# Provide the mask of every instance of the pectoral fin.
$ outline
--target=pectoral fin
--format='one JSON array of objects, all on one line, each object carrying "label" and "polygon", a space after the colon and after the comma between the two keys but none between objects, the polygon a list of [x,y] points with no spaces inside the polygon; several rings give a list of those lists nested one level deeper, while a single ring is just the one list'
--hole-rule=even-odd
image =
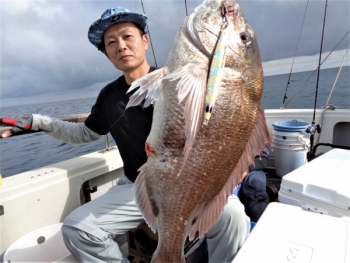
[{"label": "pectoral fin", "polygon": [[184,115],[185,121],[185,128],[186,142],[184,148],[185,159],[184,160],[183,165],[185,164],[195,139],[197,133],[201,125],[202,126],[205,107],[205,103],[206,89],[208,69],[208,65],[200,62],[191,62],[169,74],[162,79],[172,81],[178,81],[176,88],[178,92],[178,98],[180,103],[185,101]]},{"label": "pectoral fin", "polygon": [[141,102],[145,100],[144,107],[148,107],[150,104],[154,104],[154,102],[158,100],[161,92],[162,84],[162,78],[165,76],[166,72],[165,68],[160,68],[140,78],[133,82],[131,86],[127,92],[128,93],[137,88],[140,87],[131,97],[126,107],[127,108],[134,106],[138,106]]}]

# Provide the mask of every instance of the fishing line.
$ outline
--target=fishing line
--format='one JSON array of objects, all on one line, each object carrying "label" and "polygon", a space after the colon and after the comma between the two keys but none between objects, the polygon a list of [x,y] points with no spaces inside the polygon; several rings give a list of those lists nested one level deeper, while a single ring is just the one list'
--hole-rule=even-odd
[{"label": "fishing line", "polygon": [[[200,22],[201,27],[205,30],[213,35],[217,38],[219,38],[221,30],[220,28],[218,33],[213,32],[213,31],[206,27],[202,24],[202,19]],[[231,51],[237,55],[241,55],[230,46],[232,45],[227,44],[227,46]],[[205,50],[208,56],[212,56],[211,53],[206,50]],[[200,31],[198,32],[202,32],[204,31]],[[230,42],[231,43],[229,39],[228,42]]]},{"label": "fishing line", "polygon": [[[151,37],[150,31],[147,23],[147,30],[149,37],[151,45],[153,55],[155,64],[156,67],[158,68],[155,55],[152,42]],[[119,115],[119,118],[110,126],[108,130],[109,130],[114,127],[125,114],[127,109],[126,108],[120,117]],[[142,9],[144,14],[145,14],[145,10],[144,8],[143,1],[141,0]]]},{"label": "fishing line", "polygon": [[299,34],[299,35],[296,48],[294,54],[294,55],[290,72],[286,88],[283,101],[282,103],[282,107],[280,108],[284,109],[285,108],[284,105],[285,101],[287,98],[288,87],[290,83],[290,80],[294,63],[295,58],[299,43],[301,34],[305,19],[308,6],[309,0],[307,2],[307,4],[305,10],[303,19]]},{"label": "fishing line", "polygon": [[[318,89],[319,79],[321,63],[322,51],[323,45],[324,31],[325,27],[326,17],[327,6],[328,0],[326,0],[325,9],[323,25],[322,35],[321,42],[319,57],[319,62],[317,78],[316,87],[315,97],[314,104],[314,108],[313,119],[312,124],[315,124],[315,118],[316,108],[318,93]],[[312,149],[312,145],[311,143],[311,147]]]},{"label": "fishing line", "polygon": [[[154,59],[156,69],[157,68],[158,68],[155,55],[152,42],[151,38],[151,34],[147,23],[147,30],[149,37],[151,45],[151,47]],[[144,8],[143,1],[141,0],[142,10],[143,8],[143,12],[145,15],[145,10]]]},{"label": "fishing line", "polygon": [[[311,78],[318,68],[316,68],[309,77],[299,88],[294,94],[287,102],[284,106],[286,107],[295,97],[301,90],[306,84],[310,78]],[[350,32],[350,29],[344,36],[326,57],[326,58],[322,61],[321,66],[326,60],[333,52],[345,38]]]},{"label": "fishing line", "polygon": [[326,0],[324,16],[323,25],[321,42],[319,58],[318,72],[317,76],[316,87],[314,104],[314,108],[313,117],[311,125],[313,131],[310,136],[310,146],[308,154],[308,156],[312,156],[313,150],[314,140],[316,129],[317,131],[315,124],[315,118],[317,102],[318,92],[318,88],[321,63],[322,51],[324,35],[325,24],[326,20],[326,15],[328,0]]},{"label": "fishing line", "polygon": [[112,130],[110,129],[113,128],[116,123],[117,125],[117,123],[125,114],[127,109],[124,109],[124,111],[120,117],[119,115],[119,118],[109,127],[108,131]]},{"label": "fishing line", "polygon": [[347,55],[350,48],[350,44],[345,54],[342,62],[337,75],[334,83],[328,98],[326,103],[326,107],[327,106],[331,97],[333,91],[336,84],[341,71]]}]

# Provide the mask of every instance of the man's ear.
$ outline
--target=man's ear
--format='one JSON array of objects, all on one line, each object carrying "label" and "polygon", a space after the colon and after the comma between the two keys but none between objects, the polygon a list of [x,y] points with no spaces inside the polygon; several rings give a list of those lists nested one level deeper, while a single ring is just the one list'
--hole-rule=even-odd
[{"label": "man's ear", "polygon": [[106,56],[109,60],[109,57],[105,49],[104,51],[102,51]]},{"label": "man's ear", "polygon": [[145,48],[145,50],[148,50],[148,47],[149,39],[147,34],[145,34],[142,36]]}]

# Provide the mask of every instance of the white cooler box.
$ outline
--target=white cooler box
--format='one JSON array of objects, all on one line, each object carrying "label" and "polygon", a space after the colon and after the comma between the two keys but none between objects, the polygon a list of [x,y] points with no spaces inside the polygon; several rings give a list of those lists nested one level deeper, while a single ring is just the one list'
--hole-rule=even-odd
[{"label": "white cooler box", "polygon": [[343,216],[350,216],[350,150],[333,149],[328,152],[295,170],[289,173],[282,178],[281,187],[279,193],[279,202],[292,205],[297,206],[309,211],[330,215],[338,217]]},{"label": "white cooler box", "polygon": [[350,217],[335,217],[313,213],[294,206],[274,202],[269,204],[245,242],[234,259],[232,263],[288,263],[292,262],[297,263],[350,263]]}]

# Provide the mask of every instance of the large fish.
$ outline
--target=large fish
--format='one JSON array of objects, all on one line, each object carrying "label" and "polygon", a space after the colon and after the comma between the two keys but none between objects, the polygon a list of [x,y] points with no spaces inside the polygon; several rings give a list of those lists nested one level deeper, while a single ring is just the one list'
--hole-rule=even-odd
[{"label": "large fish", "polygon": [[146,143],[147,161],[140,169],[140,173],[135,183],[137,203],[146,221],[153,231],[157,231],[159,238],[158,245],[151,262],[185,262],[183,248],[187,235],[192,239],[198,231],[201,238],[217,220],[233,189],[242,179],[255,156],[265,149],[265,143],[270,140],[263,110],[260,104],[263,87],[263,73],[258,45],[254,32],[247,22],[238,4],[232,0],[206,0],[194,10],[184,21],[174,42],[164,67],[153,72],[134,82],[130,90],[140,86],[129,101],[128,107],[138,105],[143,101],[145,107],[154,102],[154,111],[152,127]]}]

